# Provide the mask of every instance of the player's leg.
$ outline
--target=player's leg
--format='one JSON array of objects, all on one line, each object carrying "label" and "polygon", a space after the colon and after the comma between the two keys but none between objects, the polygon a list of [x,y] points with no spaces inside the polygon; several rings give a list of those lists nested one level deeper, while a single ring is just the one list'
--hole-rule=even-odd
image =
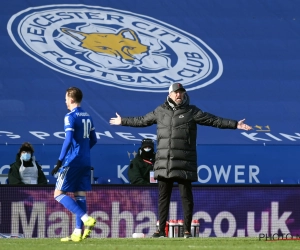
[{"label": "player's leg", "polygon": [[[76,202],[82,210],[86,213],[87,211],[86,196],[85,192],[76,192],[75,191],[74,196]],[[80,217],[76,215],[76,223],[75,228],[82,229],[83,227],[83,222]]]},{"label": "player's leg", "polygon": [[[80,172],[78,168],[75,168],[63,167],[58,177],[55,188],[54,195],[55,200],[62,204],[63,206],[78,217],[80,218],[86,214],[86,212],[78,205],[76,201],[67,195],[66,196],[66,192],[73,192],[78,189],[77,188],[78,182],[77,182],[80,175]],[[62,241],[67,241],[71,240],[76,242],[82,240],[82,229],[80,228],[75,228],[75,229],[71,236],[66,238],[63,238]]]},{"label": "player's leg", "polygon": [[[86,197],[86,191],[91,191],[91,172],[90,167],[84,167],[81,174],[82,177],[80,182],[79,185],[78,189],[82,191],[79,191],[75,193],[75,194],[82,197]],[[87,208],[86,210],[86,214],[84,215],[80,218],[82,221],[85,227],[82,239],[85,239],[90,236],[91,232],[93,229],[96,223],[96,220],[87,214]],[[76,217],[76,221],[80,219]],[[86,198],[85,201],[86,203]]]}]

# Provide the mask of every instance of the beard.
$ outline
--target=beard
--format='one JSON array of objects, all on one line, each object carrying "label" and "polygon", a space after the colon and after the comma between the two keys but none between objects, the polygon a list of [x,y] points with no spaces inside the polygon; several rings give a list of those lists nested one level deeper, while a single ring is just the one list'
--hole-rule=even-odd
[{"label": "beard", "polygon": [[183,100],[181,99],[177,99],[176,98],[175,103],[178,105],[182,104]]}]

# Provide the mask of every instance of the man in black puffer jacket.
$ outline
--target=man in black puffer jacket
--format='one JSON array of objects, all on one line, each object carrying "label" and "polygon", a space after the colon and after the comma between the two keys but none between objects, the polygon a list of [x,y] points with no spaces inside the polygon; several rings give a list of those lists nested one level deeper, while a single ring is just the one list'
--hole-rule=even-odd
[{"label": "man in black puffer jacket", "polygon": [[252,128],[245,124],[243,120],[238,121],[219,117],[203,111],[195,106],[189,104],[189,98],[182,84],[178,83],[173,83],[169,89],[169,94],[165,103],[159,106],[153,111],[144,116],[136,117],[121,117],[117,114],[117,118],[111,118],[110,125],[117,125],[137,127],[146,127],[157,123],[157,147],[156,158],[154,167],[155,177],[158,181],[159,191],[159,195],[158,208],[160,225],[158,231],[153,234],[153,237],[165,237],[164,229],[168,215],[169,207],[173,184],[174,182],[178,183],[181,196],[184,214],[184,238],[192,237],[190,231],[194,204],[192,190],[192,182],[198,181],[197,170],[197,154],[196,150],[197,124],[207,126],[216,127],[222,129],[238,129],[249,130]]}]

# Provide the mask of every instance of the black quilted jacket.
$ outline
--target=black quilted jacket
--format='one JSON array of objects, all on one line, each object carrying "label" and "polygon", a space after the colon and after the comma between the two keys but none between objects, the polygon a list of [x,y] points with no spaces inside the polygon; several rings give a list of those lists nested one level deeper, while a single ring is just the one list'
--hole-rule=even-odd
[{"label": "black quilted jacket", "polygon": [[218,117],[209,113],[205,112],[193,105],[189,105],[189,99],[181,106],[174,110],[170,107],[167,101],[153,111],[144,116],[136,117],[122,117],[122,126],[144,127],[157,124],[157,147],[156,158],[154,167],[155,173],[155,178],[158,179],[161,177],[183,179],[193,181],[197,181],[197,154],[196,150],[197,124],[206,126],[210,126],[225,129],[237,129],[237,121]]}]

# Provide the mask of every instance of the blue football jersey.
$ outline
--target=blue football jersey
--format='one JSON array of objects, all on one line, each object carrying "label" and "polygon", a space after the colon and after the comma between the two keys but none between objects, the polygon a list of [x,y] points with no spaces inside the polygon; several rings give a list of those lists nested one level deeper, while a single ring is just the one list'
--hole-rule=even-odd
[{"label": "blue football jersey", "polygon": [[69,131],[73,131],[73,136],[72,141],[70,145],[64,160],[63,166],[78,167],[91,166],[90,153],[90,135],[91,131],[95,130],[93,122],[91,116],[80,107],[76,107],[64,117],[64,128],[65,132]]}]

